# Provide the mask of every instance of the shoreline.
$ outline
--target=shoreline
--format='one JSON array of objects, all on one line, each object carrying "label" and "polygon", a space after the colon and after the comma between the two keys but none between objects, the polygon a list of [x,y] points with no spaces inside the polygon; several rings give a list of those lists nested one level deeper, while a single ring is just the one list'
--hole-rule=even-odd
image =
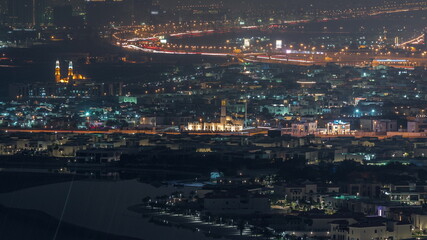
[{"label": "shoreline", "polygon": [[[0,231],[3,239],[24,239],[43,240],[47,239],[68,240],[76,239],[83,240],[99,239],[110,240],[142,240],[142,238],[135,238],[116,235],[102,232],[79,226],[66,222],[62,222],[59,224],[59,220],[43,212],[36,210],[30,210],[0,206]],[[56,230],[59,225],[59,229],[56,238],[54,238]]]},{"label": "shoreline", "polygon": [[172,227],[182,229],[186,229],[190,231],[197,232],[202,232],[205,236],[213,238],[232,239],[252,239],[258,237],[249,235],[250,231],[247,227],[241,236],[237,227],[238,226],[224,224],[208,223],[201,221],[199,217],[180,214],[175,214],[166,212],[156,209],[150,209],[142,204],[137,205],[131,206],[127,210],[143,215],[141,216],[145,218],[150,218],[150,221],[154,223],[159,225]]}]

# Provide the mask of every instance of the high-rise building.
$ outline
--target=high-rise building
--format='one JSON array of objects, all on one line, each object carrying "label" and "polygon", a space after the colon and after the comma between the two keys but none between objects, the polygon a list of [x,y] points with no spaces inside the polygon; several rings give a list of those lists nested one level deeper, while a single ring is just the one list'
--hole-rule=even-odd
[{"label": "high-rise building", "polygon": [[224,7],[223,1],[219,0],[177,0],[176,10],[178,10],[178,14],[180,17],[180,19],[187,20],[217,20],[224,19],[227,11]]},{"label": "high-rise building", "polygon": [[152,5],[152,0],[130,0],[131,1],[132,17],[132,23],[134,24],[138,24],[145,23],[149,19]]},{"label": "high-rise building", "polygon": [[395,46],[399,46],[400,42],[400,39],[397,35],[394,39],[394,44]]},{"label": "high-rise building", "polygon": [[114,1],[106,0],[96,1],[90,0],[92,1],[87,1],[86,10],[86,14],[87,14],[86,18],[88,25],[95,27],[100,27],[107,26],[113,24],[123,24],[123,19],[130,16],[130,14],[126,15],[123,11],[124,9],[123,5],[125,0]]},{"label": "high-rise building", "polygon": [[427,49],[427,29],[426,29],[423,36],[424,47],[426,47]]},{"label": "high-rise building", "polygon": [[87,0],[86,5],[87,23],[91,26],[98,27],[107,26],[112,24],[119,25],[139,24],[143,23],[147,19],[149,14],[149,10],[151,6],[151,0]]},{"label": "high-rise building", "polygon": [[46,11],[47,7],[46,0],[7,0],[7,3],[4,3],[4,5],[7,5],[6,16],[5,22],[17,27],[31,27],[39,25],[42,25],[46,23]]},{"label": "high-rise building", "polygon": [[59,6],[55,6],[53,9],[53,22],[55,26],[72,26],[73,24],[73,14],[72,16],[73,10],[71,5],[61,5]]},{"label": "high-rise building", "polygon": [[25,26],[25,27],[34,25],[34,21],[33,16],[34,12],[33,5],[33,1],[35,0],[8,0],[7,7],[8,8],[7,15],[8,17],[7,22],[12,25],[17,26]]},{"label": "high-rise building", "polygon": [[49,23],[48,16],[48,7],[47,0],[33,0],[33,25],[39,26],[40,25],[45,25]]},{"label": "high-rise building", "polygon": [[8,6],[7,2],[9,1],[6,0],[0,0],[0,23],[2,23],[6,22],[8,13]]}]

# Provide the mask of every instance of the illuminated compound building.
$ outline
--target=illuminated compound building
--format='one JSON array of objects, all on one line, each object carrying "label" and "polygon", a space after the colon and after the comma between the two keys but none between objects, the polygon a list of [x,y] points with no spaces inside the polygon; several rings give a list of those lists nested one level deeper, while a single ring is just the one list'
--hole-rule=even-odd
[{"label": "illuminated compound building", "polygon": [[54,76],[55,82],[14,83],[10,84],[8,93],[10,97],[15,99],[42,98],[82,98],[116,96],[122,96],[123,86],[121,82],[115,82],[105,83],[92,81],[84,76],[75,72],[73,67],[73,63],[70,61],[68,65],[66,77],[62,77],[60,62],[56,61]]},{"label": "illuminated compound building", "polygon": [[220,122],[192,122],[188,123],[187,130],[192,131],[213,131],[211,132],[224,131],[233,132],[238,131],[242,131],[244,127],[244,121],[242,120],[238,120],[234,119],[230,116],[227,115],[227,100],[222,100],[221,105]]},{"label": "illuminated compound building", "polygon": [[336,120],[332,122],[328,122],[327,125],[326,133],[332,135],[344,135],[349,134],[351,133],[350,124],[351,123],[340,121],[342,120]]},{"label": "illuminated compound building", "polygon": [[78,74],[74,73],[74,70],[72,61],[69,62],[67,77],[63,78],[61,77],[61,73],[60,62],[58,61],[56,61],[55,74],[55,81],[58,83],[69,83],[74,82],[78,80],[83,80],[87,79],[86,77],[80,74]]}]

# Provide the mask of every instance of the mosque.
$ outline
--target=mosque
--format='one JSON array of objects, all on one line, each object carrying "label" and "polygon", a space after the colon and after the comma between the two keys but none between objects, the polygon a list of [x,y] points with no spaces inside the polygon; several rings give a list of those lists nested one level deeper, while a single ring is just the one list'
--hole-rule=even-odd
[{"label": "mosque", "polygon": [[56,61],[55,74],[55,79],[56,83],[72,83],[79,80],[84,80],[88,79],[84,76],[80,74],[74,73],[73,65],[72,61],[69,62],[68,71],[67,77],[63,78],[62,79],[61,73],[61,69],[59,60]]},{"label": "mosque", "polygon": [[220,122],[192,122],[188,123],[187,130],[190,131],[206,131],[219,132],[224,131],[231,132],[242,131],[244,127],[245,121],[243,120],[238,120],[234,119],[230,116],[227,115],[227,100],[222,100],[221,103],[221,109]]}]

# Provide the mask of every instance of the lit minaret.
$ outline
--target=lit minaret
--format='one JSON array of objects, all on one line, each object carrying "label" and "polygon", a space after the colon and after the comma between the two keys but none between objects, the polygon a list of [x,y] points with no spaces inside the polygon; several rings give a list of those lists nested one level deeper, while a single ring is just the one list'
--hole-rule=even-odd
[{"label": "lit minaret", "polygon": [[68,73],[68,79],[72,79],[74,74],[73,69],[73,65],[72,61],[69,62]]},{"label": "lit minaret", "polygon": [[227,116],[227,109],[226,111],[227,104],[227,100],[222,100],[221,103],[220,123],[223,124],[227,123],[226,122]]},{"label": "lit minaret", "polygon": [[61,81],[61,77],[60,64],[59,60],[56,61],[55,74],[55,80],[56,82],[60,82]]}]

